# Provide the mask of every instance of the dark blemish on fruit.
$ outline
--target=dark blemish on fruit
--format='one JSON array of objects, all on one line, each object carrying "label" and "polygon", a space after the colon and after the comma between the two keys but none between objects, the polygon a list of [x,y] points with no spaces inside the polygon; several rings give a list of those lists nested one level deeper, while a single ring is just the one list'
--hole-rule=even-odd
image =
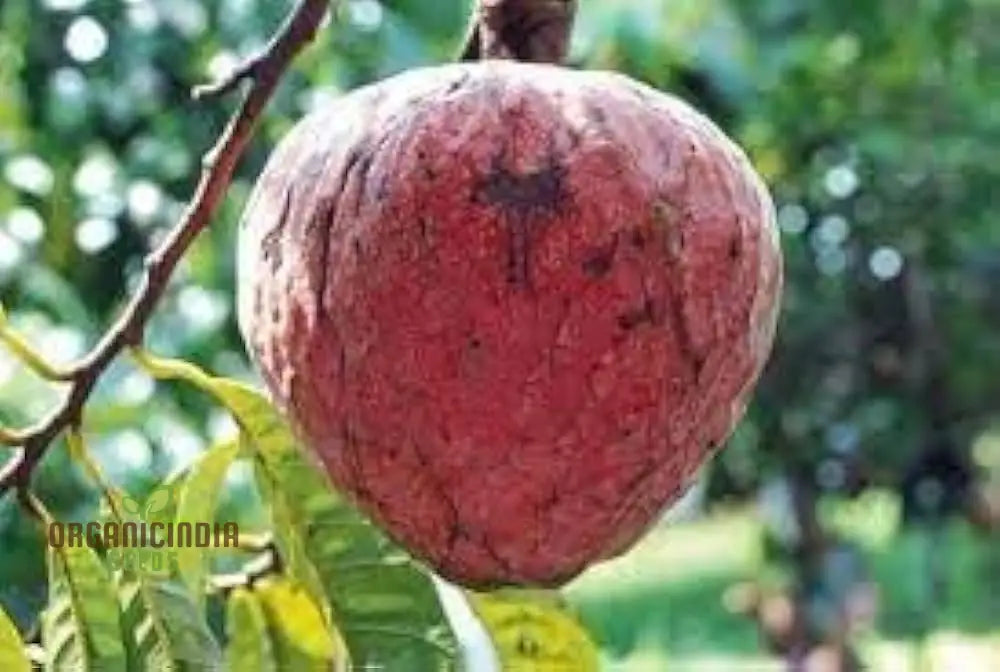
[{"label": "dark blemish on fruit", "polygon": [[253,292],[253,310],[254,314],[264,314],[263,303],[263,291],[261,285],[255,285]]},{"label": "dark blemish on fruit", "polygon": [[365,153],[361,158],[357,166],[357,174],[358,182],[357,197],[354,210],[355,215],[359,214],[364,201],[373,162],[373,156],[369,153]]},{"label": "dark blemish on fruit", "polygon": [[317,291],[316,295],[321,303],[324,301],[327,283],[330,246],[330,229],[335,215],[336,199],[325,199],[320,201],[314,215],[306,225],[306,236],[311,240],[319,240],[319,251],[316,258],[316,268],[314,272],[317,279]]},{"label": "dark blemish on fruit", "polygon": [[343,173],[346,176],[351,173],[362,158],[364,154],[362,147],[368,143],[363,139],[357,146],[353,147],[347,155]]},{"label": "dark blemish on fruit", "polygon": [[570,149],[573,150],[577,149],[582,143],[582,135],[577,129],[571,128],[568,130],[568,134],[570,143]]},{"label": "dark blemish on fruit", "polygon": [[261,245],[263,260],[268,263],[269,269],[272,274],[276,273],[282,264],[281,240],[283,236],[282,227],[279,226],[271,230],[263,239]]},{"label": "dark blemish on fruit", "polygon": [[640,229],[636,228],[631,231],[629,239],[631,245],[638,250],[643,250],[646,245],[646,234]]},{"label": "dark blemish on fruit", "polygon": [[595,279],[605,276],[611,268],[613,259],[613,255],[603,251],[598,251],[587,257],[581,265],[582,270],[587,276]]},{"label": "dark blemish on fruit", "polygon": [[597,279],[606,275],[610,270],[613,265],[618,246],[618,236],[617,233],[609,244],[589,250],[581,266],[584,274],[591,278]]},{"label": "dark blemish on fruit", "polygon": [[293,187],[289,186],[284,193],[282,210],[277,223],[262,239],[261,246],[263,260],[267,262],[271,273],[276,273],[283,263],[283,257],[281,241],[284,235],[284,230],[290,214],[292,198]]},{"label": "dark blemish on fruit", "polygon": [[600,106],[590,103],[585,106],[585,112],[589,120],[599,126],[604,126],[607,120],[607,116],[604,110]]},{"label": "dark blemish on fruit", "polygon": [[459,79],[455,80],[448,85],[445,92],[449,94],[457,92],[460,89],[467,83],[471,76],[467,71],[461,75]]},{"label": "dark blemish on fruit", "polygon": [[566,197],[565,183],[566,169],[553,163],[539,171],[523,174],[514,173],[502,165],[496,165],[474,191],[474,201],[499,206],[510,233],[507,264],[509,283],[522,288],[530,286],[530,266],[529,262],[534,231],[539,225],[541,217],[552,214],[560,208]]},{"label": "dark blemish on fruit", "polygon": [[554,211],[565,198],[565,180],[566,172],[563,167],[554,164],[535,172],[523,174],[513,173],[503,166],[495,167],[476,190],[476,201],[502,206],[521,215],[545,211]]},{"label": "dark blemish on fruit", "polygon": [[620,328],[625,331],[630,331],[644,324],[650,324],[654,323],[655,312],[653,304],[650,299],[646,299],[640,307],[622,314],[618,316],[617,321]]}]

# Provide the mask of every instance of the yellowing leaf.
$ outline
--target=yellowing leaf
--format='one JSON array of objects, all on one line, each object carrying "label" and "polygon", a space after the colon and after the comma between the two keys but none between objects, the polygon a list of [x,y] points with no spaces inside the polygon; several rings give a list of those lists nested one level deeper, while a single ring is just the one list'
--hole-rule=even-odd
[{"label": "yellowing leaf", "polygon": [[226,655],[227,669],[231,672],[278,672],[266,616],[257,595],[244,588],[236,588],[228,599],[226,626],[229,637]]},{"label": "yellowing leaf", "polygon": [[0,608],[0,670],[7,672],[31,672],[31,666],[24,649],[24,645],[16,628],[4,611]]},{"label": "yellowing leaf", "polygon": [[500,659],[502,669],[520,672],[598,672],[599,658],[597,647],[577,620],[551,599],[540,600],[536,597],[511,592],[496,595],[470,594],[471,605],[491,636]]},{"label": "yellowing leaf", "polygon": [[279,669],[309,671],[348,670],[349,653],[340,635],[329,626],[317,607],[303,587],[286,578],[268,580],[258,584],[256,591],[261,601],[273,639]]},{"label": "yellowing leaf", "polygon": [[286,579],[276,579],[262,583],[259,592],[264,608],[275,628],[309,656],[322,659],[333,659],[343,651],[343,644],[331,634],[319,609],[302,587]]},{"label": "yellowing leaf", "polygon": [[[181,487],[175,523],[210,523],[214,522],[220,492],[227,472],[239,452],[239,442],[233,441],[215,446],[201,456],[191,468]],[[176,548],[179,573],[199,604],[203,604],[206,573],[207,549],[192,546]]]}]

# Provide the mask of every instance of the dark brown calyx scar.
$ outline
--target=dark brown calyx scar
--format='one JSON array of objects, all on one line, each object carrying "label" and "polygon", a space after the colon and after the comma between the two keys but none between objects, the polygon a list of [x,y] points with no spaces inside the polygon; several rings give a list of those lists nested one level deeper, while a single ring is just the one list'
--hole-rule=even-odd
[{"label": "dark brown calyx scar", "polygon": [[560,210],[566,197],[565,183],[566,171],[564,167],[553,163],[538,171],[520,174],[511,171],[502,165],[496,165],[476,189],[475,198],[477,202],[499,207],[502,212],[502,218],[508,227],[510,239],[508,250],[508,278],[511,284],[523,288],[530,287],[530,256],[533,237],[539,227],[544,224],[544,219]]},{"label": "dark brown calyx scar", "polygon": [[477,200],[493,205],[497,205],[520,214],[535,214],[541,211],[551,212],[556,210],[565,196],[565,178],[566,170],[561,166],[553,164],[535,172],[520,174],[511,171],[501,165],[494,167],[477,189]]}]

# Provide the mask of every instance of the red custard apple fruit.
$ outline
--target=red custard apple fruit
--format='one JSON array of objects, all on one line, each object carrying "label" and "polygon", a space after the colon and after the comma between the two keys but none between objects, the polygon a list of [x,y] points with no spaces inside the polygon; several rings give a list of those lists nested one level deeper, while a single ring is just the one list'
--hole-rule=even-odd
[{"label": "red custard apple fruit", "polygon": [[711,121],[681,101],[617,74],[573,71],[555,66],[490,61],[417,70],[351,93],[303,119],[279,145],[256,186],[242,223],[239,256],[239,314],[247,345],[274,398],[338,485],[395,539],[445,577],[469,586],[512,584],[559,585],[594,562],[624,552],[677,497],[738,422],[772,345],[781,284],[781,261],[770,195],[744,155]]}]

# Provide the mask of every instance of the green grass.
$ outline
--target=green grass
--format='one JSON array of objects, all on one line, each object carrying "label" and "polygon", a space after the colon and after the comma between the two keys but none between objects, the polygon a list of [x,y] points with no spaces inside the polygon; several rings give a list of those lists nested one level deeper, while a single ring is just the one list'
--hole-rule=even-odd
[{"label": "green grass", "polygon": [[[783,663],[761,650],[756,627],[749,619],[728,612],[721,599],[726,589],[737,582],[758,579],[769,574],[763,558],[761,526],[751,508],[712,515],[694,522],[657,527],[628,555],[595,567],[568,587],[566,595],[604,651],[608,670],[615,672],[725,672],[783,670]],[[884,492],[852,502],[825,503],[820,515],[826,525],[862,550],[870,577],[878,585],[879,607],[874,629],[858,634],[857,647],[870,669],[880,672],[994,672],[1000,669],[1000,540],[976,532],[962,522],[953,522],[935,534],[926,529],[900,529],[897,502]],[[932,590],[931,571],[940,576],[940,589]]]},{"label": "green grass", "polygon": [[658,652],[669,652],[672,656],[715,655],[743,656],[760,653],[754,623],[724,610],[721,599],[726,588],[738,581],[753,577],[761,563],[760,532],[758,523],[746,513],[720,515],[698,523],[656,528],[627,556],[594,568],[570,586],[567,595],[610,659],[619,660],[634,656],[651,664]]}]

